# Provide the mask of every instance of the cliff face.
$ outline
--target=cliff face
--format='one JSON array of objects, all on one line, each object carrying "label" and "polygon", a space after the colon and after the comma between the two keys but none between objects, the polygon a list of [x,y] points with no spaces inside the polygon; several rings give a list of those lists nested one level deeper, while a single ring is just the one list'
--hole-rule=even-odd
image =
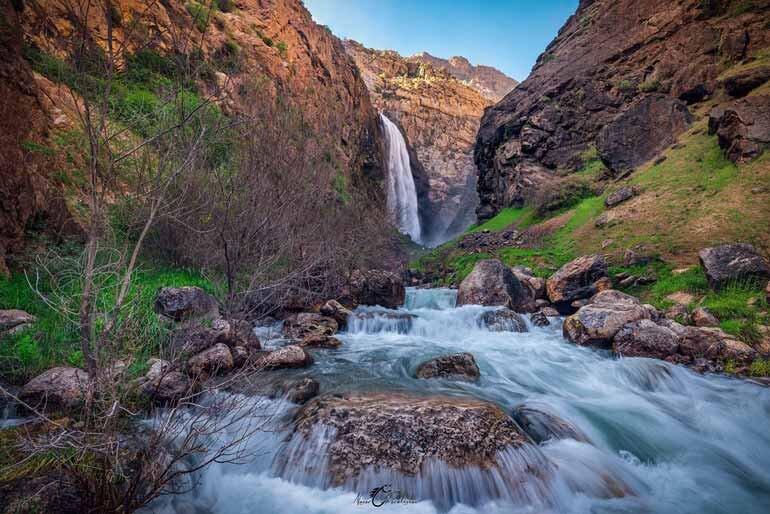
[{"label": "cliff face", "polygon": [[406,59],[412,62],[420,62],[432,65],[435,68],[445,70],[457,79],[465,83],[480,92],[484,97],[493,102],[499,101],[519,83],[493,67],[481,65],[473,65],[463,56],[454,56],[447,59],[438,58],[426,52],[421,52]]},{"label": "cliff face", "polygon": [[739,63],[759,59],[763,50],[770,46],[770,33],[767,29],[770,2],[684,0],[680,2],[661,0],[582,0],[577,10],[539,59],[530,76],[483,116],[475,149],[475,161],[479,169],[480,219],[489,218],[503,207],[523,205],[545,185],[557,182],[566,174],[583,168],[589,155],[599,155],[612,177],[624,174],[655,156],[673,142],[692,120],[691,112],[705,102],[720,102],[723,94],[720,74]]},{"label": "cliff face", "polygon": [[[340,40],[314,22],[300,0],[240,0],[225,12],[217,9],[198,11],[190,7],[201,4],[180,1],[148,2],[133,0],[114,0],[113,7],[115,46],[121,48],[118,63],[140,50],[148,50],[162,56],[193,55],[204,62],[209,71],[196,86],[203,95],[216,94],[221,108],[226,114],[237,114],[249,99],[240,95],[244,85],[264,84],[265,93],[286,99],[299,108],[320,136],[331,138],[338,153],[334,157],[346,179],[344,184],[369,195],[371,201],[385,205],[380,184],[383,178],[381,132],[378,116],[357,68],[345,51]],[[3,22],[15,29],[2,31],[3,40],[0,80],[4,100],[4,118],[14,126],[2,133],[5,157],[1,197],[2,230],[0,244],[9,254],[18,249],[23,241],[24,228],[32,217],[52,211],[66,218],[66,209],[52,206],[53,199],[62,197],[61,186],[54,177],[59,174],[56,164],[45,169],[37,163],[42,159],[25,142],[46,146],[55,117],[61,129],[71,130],[77,128],[77,117],[64,100],[69,94],[44,94],[53,84],[33,71],[22,55],[24,46],[33,47],[42,55],[65,61],[69,58],[61,50],[75,29],[68,9],[79,8],[76,4],[53,1],[42,3],[19,2],[17,10],[4,6]],[[98,40],[107,33],[101,2],[91,3],[87,22]]]},{"label": "cliff face", "polygon": [[477,172],[471,155],[479,122],[484,110],[490,103],[481,91],[457,79],[448,71],[413,58],[404,58],[395,52],[368,49],[354,41],[345,41],[345,47],[358,66],[376,107],[400,126],[413,153],[413,170],[421,199],[423,225],[427,229],[428,239],[437,242],[453,237],[475,221],[474,210],[477,204],[476,181]]}]

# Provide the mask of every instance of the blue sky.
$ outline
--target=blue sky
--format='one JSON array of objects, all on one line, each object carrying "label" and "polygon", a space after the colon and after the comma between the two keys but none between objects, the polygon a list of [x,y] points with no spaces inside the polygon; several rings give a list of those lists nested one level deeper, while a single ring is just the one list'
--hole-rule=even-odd
[{"label": "blue sky", "polygon": [[518,80],[526,78],[537,57],[554,37],[558,30],[577,7],[578,0],[537,0],[533,1],[513,0],[303,0],[318,23],[329,26],[338,37],[354,39],[371,48],[396,50],[403,55],[410,55],[424,50],[436,56],[445,58],[455,55],[463,55],[473,63],[491,65]]}]

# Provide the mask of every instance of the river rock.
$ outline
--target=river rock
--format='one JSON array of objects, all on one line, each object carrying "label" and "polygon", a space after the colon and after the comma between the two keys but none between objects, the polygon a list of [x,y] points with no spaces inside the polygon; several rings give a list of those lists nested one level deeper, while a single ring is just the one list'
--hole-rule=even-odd
[{"label": "river rock", "polygon": [[178,328],[172,333],[170,349],[174,357],[181,356],[181,357],[195,355],[221,342],[219,339],[221,332],[196,322],[190,322]]},{"label": "river rock", "polygon": [[87,398],[90,381],[87,373],[79,368],[67,367],[56,367],[46,371],[29,381],[22,389],[19,395],[21,400],[36,409],[49,412],[75,408]]},{"label": "river rock", "polygon": [[173,404],[193,392],[193,385],[188,376],[181,372],[173,369],[171,363],[167,361],[158,359],[151,359],[152,364],[140,386],[140,391],[145,395],[153,402],[159,405]]},{"label": "river rock", "polygon": [[469,304],[491,306],[506,306],[517,312],[533,312],[535,308],[534,299],[530,296],[529,292],[516,277],[512,271],[500,261],[495,259],[478,261],[473,270],[461,283],[458,290],[457,305],[465,305]]},{"label": "river rock", "polygon": [[528,332],[527,324],[521,315],[508,309],[502,309],[483,313],[479,319],[479,323],[488,330],[494,332]]},{"label": "river rock", "polygon": [[553,439],[572,439],[583,442],[589,442],[588,438],[580,430],[557,416],[537,407],[524,404],[519,406],[514,410],[513,417],[526,433],[537,443],[541,443]]},{"label": "river rock", "polygon": [[720,329],[715,328],[686,327],[684,333],[680,340],[680,353],[692,359],[702,357],[717,362],[733,361],[740,364],[750,364],[757,356],[757,352],[747,344],[740,341]]},{"label": "river rock", "polygon": [[597,294],[588,304],[566,319],[563,326],[564,337],[570,341],[579,345],[609,346],[616,333],[627,323],[643,319],[651,319],[657,317],[655,309],[649,305],[642,305],[638,299],[618,291],[608,290]]},{"label": "river rock", "polygon": [[[332,486],[354,483],[361,473],[372,465],[383,471],[394,471],[409,476],[418,476],[427,460],[438,459],[455,469],[471,466],[487,469],[496,465],[499,452],[506,449],[518,449],[528,444],[527,439],[513,420],[495,405],[479,400],[456,397],[422,397],[383,393],[351,394],[336,397],[322,396],[308,403],[298,414],[291,449],[288,455],[284,454],[281,472],[287,473],[297,464],[290,459],[299,459],[311,468],[304,473],[324,472],[326,481]],[[307,459],[308,452],[317,452],[318,447],[311,437],[312,432],[323,427],[334,429],[328,436],[332,439],[326,447],[328,454],[326,459],[320,458]],[[514,482],[525,477],[509,477]]]},{"label": "river rock", "polygon": [[226,373],[234,368],[234,362],[232,354],[228,346],[222,343],[218,343],[212,347],[197,354],[189,358],[187,362],[187,368],[189,373],[194,377],[207,376]]},{"label": "river rock", "polygon": [[712,109],[709,115],[709,132],[718,136],[719,144],[725,151],[729,159],[738,164],[749,162],[760,155],[770,144],[770,95],[755,95],[719,105]]},{"label": "river rock", "polygon": [[405,298],[405,288],[400,276],[391,272],[379,270],[371,270],[365,271],[357,270],[350,276],[349,293],[357,304],[364,305],[379,306],[394,309],[404,304]]},{"label": "river rock", "polygon": [[0,310],[0,332],[15,331],[24,328],[30,324],[36,322],[36,317],[22,310],[12,309],[7,310]]},{"label": "river rock", "polygon": [[416,371],[416,377],[423,379],[440,378],[447,379],[472,381],[477,380],[480,376],[480,371],[476,362],[472,354],[468,353],[461,353],[436,358],[425,362],[419,365]]},{"label": "river rock", "polygon": [[520,265],[512,267],[511,269],[516,278],[527,288],[530,294],[530,297],[534,299],[536,303],[547,298],[545,279],[535,276],[531,269]]},{"label": "river rock", "polygon": [[312,356],[303,348],[297,345],[288,345],[281,348],[263,354],[258,361],[258,365],[270,370],[279,369],[302,368],[310,366],[313,362]]},{"label": "river rock", "polygon": [[215,299],[198,287],[192,286],[184,286],[186,287],[174,288],[167,287],[161,290],[156,298],[154,305],[155,312],[177,321],[194,318],[203,318],[214,319],[219,317],[219,312],[218,305]]},{"label": "river rock", "polygon": [[333,318],[314,313],[299,313],[289,317],[284,321],[283,328],[283,334],[290,338],[297,339],[303,339],[310,336],[329,336],[335,334],[338,330],[338,324]]},{"label": "river rock", "polygon": [[770,278],[770,266],[753,245],[742,243],[738,243],[702,249],[699,253],[700,262],[704,269],[709,285],[714,289],[719,289],[732,281],[746,279],[766,280]]},{"label": "river rock", "polygon": [[634,195],[634,189],[630,186],[623,186],[612,193],[606,198],[605,203],[606,207],[612,207],[632,198]]},{"label": "river rock", "polygon": [[305,378],[298,381],[291,382],[285,385],[285,393],[289,401],[298,404],[304,404],[319,394],[320,388],[320,384],[315,379],[309,378]]},{"label": "river rock", "polygon": [[243,346],[234,346],[230,348],[233,359],[233,364],[235,368],[239,368],[243,366],[248,362],[250,357],[252,353],[249,349]]},{"label": "river rock", "polygon": [[302,347],[319,348],[339,348],[343,343],[338,339],[334,337],[325,335],[310,335],[297,344]]},{"label": "river rock", "polygon": [[544,307],[540,310],[540,314],[541,313],[548,317],[556,317],[560,316],[560,315],[559,311],[552,307]]},{"label": "river rock", "polygon": [[245,348],[251,352],[257,351],[261,349],[261,344],[258,338],[254,332],[254,326],[250,321],[236,319],[228,320],[222,318],[212,321],[212,328],[216,333],[216,342],[225,344],[232,349],[238,346]]},{"label": "river rock", "polygon": [[615,335],[612,341],[613,351],[617,354],[626,357],[647,357],[661,359],[665,359],[679,352],[679,335],[670,328],[658,324],[648,319],[641,319],[624,325]]},{"label": "river rock", "polygon": [[320,313],[325,316],[335,319],[339,327],[342,328],[346,326],[348,319],[353,313],[336,300],[329,300],[320,307]]},{"label": "river rock", "polygon": [[563,266],[547,280],[546,285],[549,299],[560,312],[567,314],[574,312],[570,306],[573,301],[589,298],[598,292],[596,283],[604,278],[609,279],[607,264],[603,256],[597,255],[589,255],[580,257]]},{"label": "river rock", "polygon": [[695,326],[700,327],[719,327],[719,321],[707,308],[701,307],[697,307],[690,315],[690,320]]},{"label": "river rock", "polygon": [[549,326],[550,322],[546,314],[541,311],[540,312],[534,313],[530,315],[530,319],[532,323],[536,326],[541,327]]}]

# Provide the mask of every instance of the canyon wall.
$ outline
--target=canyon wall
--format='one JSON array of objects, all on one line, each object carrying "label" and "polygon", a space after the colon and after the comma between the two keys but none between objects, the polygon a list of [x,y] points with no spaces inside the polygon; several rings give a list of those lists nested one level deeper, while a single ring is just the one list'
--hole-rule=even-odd
[{"label": "canyon wall", "polygon": [[[603,178],[623,176],[669,147],[694,118],[715,106],[731,101],[733,94],[725,90],[725,70],[743,66],[750,74],[766,68],[770,34],[770,3],[766,0],[750,1],[704,0],[581,0],[578,8],[538,60],[530,76],[493,107],[487,110],[482,120],[475,149],[475,159],[479,172],[478,189],[480,198],[479,219],[487,219],[504,207],[524,205],[543,188],[561,182],[567,174],[580,170],[598,156],[606,168]],[[752,79],[761,86],[761,76]]]},{"label": "canyon wall", "polygon": [[519,83],[493,67],[482,65],[473,65],[463,56],[454,56],[447,59],[436,57],[426,52],[421,52],[407,58],[409,61],[429,64],[438,69],[443,69],[459,80],[480,92],[484,97],[493,102],[499,101]]},{"label": "canyon wall", "polygon": [[450,70],[423,59],[426,54],[415,57],[405,58],[395,52],[369,49],[354,41],[346,40],[344,44],[347,51],[354,59],[370,92],[373,103],[401,128],[413,154],[412,166],[420,197],[423,223],[427,244],[442,242],[460,233],[475,221],[475,208],[477,204],[476,185],[477,170],[473,162],[472,150],[483,109],[492,103],[485,95],[493,87],[504,87],[494,82],[483,82],[484,87],[478,88],[455,77]]}]

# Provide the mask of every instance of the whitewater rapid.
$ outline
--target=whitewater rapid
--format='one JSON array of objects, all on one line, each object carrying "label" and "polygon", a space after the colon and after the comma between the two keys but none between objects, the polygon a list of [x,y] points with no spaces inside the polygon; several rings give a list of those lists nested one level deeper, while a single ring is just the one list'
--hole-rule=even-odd
[{"label": "whitewater rapid", "polygon": [[[742,380],[718,375],[699,375],[688,369],[656,360],[636,358],[617,359],[606,351],[575,346],[563,340],[559,318],[543,329],[528,324],[529,333],[489,332],[479,319],[490,307],[455,306],[455,291],[408,289],[406,305],[396,313],[415,315],[411,321],[389,317],[383,308],[361,308],[347,331],[337,336],[344,344],[337,350],[314,350],[315,365],[303,371],[279,372],[288,377],[311,376],[320,382],[322,394],[369,391],[394,391],[474,397],[491,401],[510,413],[524,403],[557,416],[580,431],[590,443],[570,439],[545,441],[536,448],[555,471],[547,491],[531,487],[532,497],[526,501],[494,490],[489,477],[450,469],[438,462],[423,469],[424,480],[437,483],[451,481],[458,489],[484,501],[474,506],[453,502],[451,494],[414,503],[388,504],[380,508],[356,502],[356,493],[342,488],[322,489],[320,477],[305,477],[299,468],[281,478],[275,471],[275,456],[287,448],[290,420],[298,407],[285,401],[256,398],[278,414],[273,431],[261,434],[250,443],[261,451],[260,457],[245,465],[215,464],[198,476],[200,486],[187,495],[157,502],[151,512],[238,514],[255,513],[359,513],[368,511],[406,513],[569,513],[764,514],[770,510],[770,390]],[[455,352],[472,352],[482,373],[479,382],[414,379],[415,368],[426,359]],[[619,497],[606,497],[607,478],[626,484],[634,493]],[[259,332],[268,347],[286,344],[274,328]],[[321,439],[312,458],[324,459],[327,441]]]},{"label": "whitewater rapid", "polygon": [[386,135],[388,155],[387,162],[388,174],[387,183],[388,187],[387,204],[389,210],[396,221],[398,227],[401,232],[410,236],[413,241],[421,243],[422,234],[418,210],[418,202],[415,184],[411,169],[408,151],[405,140],[398,127],[383,114],[379,114]]}]

